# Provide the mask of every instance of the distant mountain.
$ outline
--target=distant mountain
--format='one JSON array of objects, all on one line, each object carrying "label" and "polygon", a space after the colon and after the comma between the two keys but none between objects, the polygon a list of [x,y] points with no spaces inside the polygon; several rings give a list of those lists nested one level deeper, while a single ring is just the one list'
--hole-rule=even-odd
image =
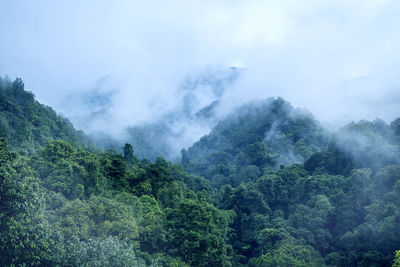
[{"label": "distant mountain", "polygon": [[[173,161],[180,161],[180,150],[191,145],[202,136],[208,133],[218,120],[216,112],[220,104],[220,100],[228,89],[240,76],[242,69],[233,67],[224,68],[212,66],[204,69],[187,77],[176,90],[175,108],[165,114],[161,114],[158,118],[148,122],[126,128],[120,139],[116,140],[105,134],[95,134],[91,135],[97,145],[105,149],[111,148],[119,151],[126,142],[132,144],[135,153],[138,157],[149,159],[154,161],[159,155]],[[107,107],[110,103],[100,98],[105,104],[103,109],[98,108],[100,105],[96,106],[98,109],[94,109],[90,101],[87,100],[88,95],[84,95],[81,102],[86,103],[88,109],[100,110],[106,113]],[[90,116],[83,119],[88,120],[97,116],[103,116],[106,114],[94,113]],[[99,98],[95,93],[93,97]]]},{"label": "distant mountain", "polygon": [[240,75],[241,69],[232,67],[228,69],[213,68],[209,68],[197,74],[187,78],[182,84],[179,90],[181,98],[177,100],[178,104],[176,109],[166,114],[156,121],[151,123],[135,126],[128,128],[126,132],[128,137],[126,141],[131,144],[138,156],[154,160],[157,156],[161,155],[171,160],[179,160],[181,149],[192,144],[202,136],[210,131],[217,121],[215,111],[218,107],[219,101],[229,86],[233,84]]},{"label": "distant mountain", "polygon": [[[234,67],[227,68],[213,67],[209,67],[201,72],[188,77],[181,85],[180,90],[183,96],[181,105],[174,113],[178,112],[189,118],[199,118],[197,117],[209,118],[213,116],[212,111],[219,103],[219,101],[224,94],[229,88],[240,76],[243,69]],[[208,110],[207,116],[203,116],[205,110]]]},{"label": "distant mountain", "polygon": [[60,103],[59,107],[71,120],[75,126],[87,133],[93,133],[93,129],[98,129],[98,125],[110,125],[106,123],[110,110],[113,106],[113,98],[118,91],[110,75],[106,75],[97,79],[92,86],[93,87],[83,89],[79,92],[74,92],[66,96]]},{"label": "distant mountain", "polygon": [[182,151],[182,163],[188,171],[201,175],[212,181],[215,186],[227,183],[235,185],[243,181],[237,177],[246,177],[242,172],[249,172],[247,179],[255,179],[268,168],[277,168],[282,164],[287,166],[296,163],[301,163],[313,154],[326,148],[329,138],[327,134],[309,112],[294,108],[287,102],[280,98],[274,99],[270,98],[264,101],[256,101],[239,107],[226,118],[218,123],[209,134],[203,137],[190,148]]},{"label": "distant mountain", "polygon": [[28,155],[45,146],[48,141],[59,139],[70,142],[69,143],[86,147],[91,146],[91,140],[81,131],[76,131],[69,120],[57,114],[52,108],[43,105],[36,101],[34,96],[31,92],[25,91],[24,84],[21,79],[17,78],[16,80],[12,81],[6,77],[0,78],[0,137],[6,137],[11,145],[22,155]]}]

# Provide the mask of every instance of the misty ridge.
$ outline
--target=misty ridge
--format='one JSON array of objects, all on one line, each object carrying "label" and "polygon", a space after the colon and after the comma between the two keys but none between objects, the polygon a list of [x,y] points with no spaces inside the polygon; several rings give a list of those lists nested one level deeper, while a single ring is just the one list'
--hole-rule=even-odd
[{"label": "misty ridge", "polygon": [[[128,120],[123,128],[111,134],[107,134],[105,129],[98,129],[99,125],[112,125],[116,128],[115,122],[110,121],[113,103],[113,95],[118,94],[118,89],[109,82],[110,77],[106,76],[99,79],[92,90],[76,95],[69,96],[64,103],[64,108],[72,108],[78,112],[71,119],[77,127],[85,130],[92,138],[96,144],[104,149],[113,149],[120,152],[125,143],[131,143],[136,155],[142,158],[154,160],[160,155],[177,163],[182,160],[181,149],[183,154],[205,135],[212,134],[213,127],[223,124],[237,116],[243,116],[237,121],[246,121],[258,117],[257,122],[262,129],[264,138],[257,137],[262,142],[273,148],[271,162],[268,166],[276,169],[282,164],[286,166],[303,162],[313,153],[319,152],[326,147],[331,138],[340,149],[356,158],[361,166],[383,166],[389,162],[397,162],[397,147],[393,145],[394,135],[389,128],[394,127],[395,121],[390,125],[378,118],[371,122],[363,120],[342,125],[326,128],[314,119],[313,115],[305,109],[293,108],[289,103],[285,103],[281,116],[277,113],[272,121],[267,123],[271,118],[261,118],[262,114],[266,117],[273,113],[270,106],[273,99],[259,100],[250,100],[250,103],[233,103],[225,98],[245,70],[233,67],[229,68],[224,68],[220,66],[208,66],[186,78],[176,90],[173,108],[163,113],[154,114],[153,118],[146,122],[139,121],[130,125]],[[305,120],[314,121],[312,126],[318,128],[318,134],[307,139],[295,135],[304,135],[310,129],[302,129],[301,133],[296,133],[288,138],[283,131],[291,124],[300,124]],[[226,149],[225,141],[218,140],[205,151],[196,149],[196,155],[201,155],[205,159],[209,154]],[[230,125],[229,127],[247,128],[244,123],[237,125]],[[303,145],[307,145],[309,152],[298,148]],[[386,162],[382,164],[374,162],[375,158]],[[253,127],[247,131],[261,131]],[[372,158],[366,160],[367,155]],[[364,153],[370,150],[374,152]]]},{"label": "misty ridge", "polygon": [[[189,146],[211,130],[211,129],[223,115],[221,109],[224,108],[223,97],[240,75],[245,70],[236,67],[224,68],[217,66],[209,66],[187,76],[177,88],[173,99],[163,99],[162,101],[172,101],[172,106],[169,110],[159,113],[155,110],[149,109],[150,117],[147,121],[135,121],[134,115],[122,124],[122,128],[118,124],[119,118],[115,118],[115,112],[111,109],[116,105],[113,95],[118,94],[118,89],[113,87],[108,76],[100,78],[93,89],[81,94],[68,96],[63,105],[63,109],[75,110],[70,118],[77,127],[88,133],[97,144],[105,149],[111,149],[120,150],[123,144],[127,142],[133,145],[136,154],[140,157],[155,160],[157,156],[162,156],[170,160],[178,161],[181,149]],[[114,129],[111,134],[106,133],[110,124]]]}]

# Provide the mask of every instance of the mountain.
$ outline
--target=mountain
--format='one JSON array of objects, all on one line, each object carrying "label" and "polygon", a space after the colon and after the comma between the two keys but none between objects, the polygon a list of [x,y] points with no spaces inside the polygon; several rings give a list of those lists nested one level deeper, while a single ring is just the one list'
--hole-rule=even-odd
[{"label": "mountain", "polygon": [[47,142],[59,139],[67,141],[76,146],[90,147],[91,143],[90,139],[81,131],[76,131],[69,120],[57,114],[52,108],[43,105],[35,100],[33,93],[24,90],[24,84],[21,79],[17,78],[16,80],[12,81],[7,78],[0,78],[0,136],[7,138],[14,149],[22,155],[30,155],[44,147]]},{"label": "mountain", "polygon": [[[90,135],[97,145],[107,149],[112,148],[119,151],[125,142],[132,145],[136,155],[140,158],[146,158],[154,161],[158,156],[162,156],[168,159],[176,162],[180,160],[180,150],[184,147],[188,147],[205,134],[208,133],[218,120],[216,112],[220,104],[221,99],[229,88],[233,85],[240,76],[242,69],[233,67],[229,68],[224,68],[216,66],[210,66],[186,77],[182,83],[175,90],[174,107],[166,113],[160,114],[155,114],[154,118],[148,121],[126,127],[118,140],[106,134],[91,133]],[[91,95],[85,94],[80,96],[78,100],[74,100],[73,103],[80,103],[79,106],[85,106],[86,113],[80,113],[81,118],[74,118],[75,121],[88,125],[92,123],[97,123],[102,117],[106,117],[108,110],[112,104],[107,98],[111,96],[113,92],[99,94],[103,91],[108,92],[105,88],[106,84],[103,80],[97,83],[98,89],[91,91]],[[93,96],[89,100],[88,96]]]},{"label": "mountain", "polygon": [[309,112],[294,108],[287,102],[280,98],[272,99],[257,101],[239,107],[224,119],[218,122],[209,134],[203,137],[186,150],[182,150],[182,163],[186,170],[205,177],[215,185],[228,184],[237,185],[242,182],[243,172],[250,172],[245,179],[252,180],[269,168],[276,169],[281,165],[289,166],[295,163],[301,163],[313,154],[322,150],[327,147],[329,136]]}]

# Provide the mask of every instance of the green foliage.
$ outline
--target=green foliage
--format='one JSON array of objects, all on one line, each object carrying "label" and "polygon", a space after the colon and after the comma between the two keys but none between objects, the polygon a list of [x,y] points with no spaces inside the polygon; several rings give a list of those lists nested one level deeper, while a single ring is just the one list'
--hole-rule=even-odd
[{"label": "green foliage", "polygon": [[[279,97],[278,99],[271,99],[261,102],[256,102],[240,107],[234,114],[219,122],[209,135],[203,137],[187,150],[182,150],[182,163],[186,170],[203,176],[209,180],[217,187],[228,183],[235,186],[239,185],[243,177],[240,171],[249,166],[255,166],[261,170],[269,168],[278,168],[281,164],[288,165],[303,161],[313,154],[326,147],[328,138],[322,129],[309,113],[300,110],[296,110]],[[249,178],[254,180],[254,176]]]},{"label": "green foliage", "polygon": [[229,222],[227,217],[210,204],[198,202],[191,200],[182,200],[176,207],[167,210],[166,216],[168,229],[167,233],[168,245],[168,251],[173,255],[179,256],[187,263],[192,266],[225,266],[228,264],[226,254],[225,238],[226,234],[226,228]]},{"label": "green foliage", "polygon": [[33,175],[31,171],[19,158],[17,154],[9,151],[6,139],[2,138],[0,141],[0,227],[1,231],[0,236],[0,253],[1,257],[0,262],[2,266],[8,265],[31,264],[33,265],[40,264],[49,245],[46,234],[46,221],[44,217],[43,194],[40,188],[38,179]]},{"label": "green foliage", "polygon": [[154,198],[147,195],[145,195],[140,198],[142,205],[142,214],[141,218],[139,222],[139,240],[141,251],[152,253],[158,252],[165,242],[165,234],[166,236],[165,228],[164,211],[160,207],[158,202]]},{"label": "green foliage", "polygon": [[313,154],[309,159],[304,162],[304,167],[308,172],[317,174],[320,173],[326,173],[334,175],[341,175],[346,176],[350,175],[351,171],[355,166],[353,157],[338,147],[335,141],[331,141],[328,147],[328,149],[322,152]]},{"label": "green foliage", "polygon": [[120,190],[128,187],[129,183],[128,182],[127,169],[127,165],[122,156],[112,151],[107,152],[109,153],[104,153],[101,161],[105,175],[111,183],[115,189]]},{"label": "green foliage", "polygon": [[[326,264],[339,266],[359,263],[362,266],[386,266],[391,260],[390,254],[400,241],[397,231],[399,214],[400,187],[398,166],[389,166],[374,174],[368,169],[357,169],[352,171],[350,177],[336,176],[326,174],[310,175],[299,164],[276,171],[268,171],[254,183],[242,184],[236,188],[226,185],[220,188],[219,208],[228,210],[233,209],[237,216],[231,226],[233,231],[230,240],[234,253],[234,265],[244,264],[264,266],[322,266],[323,258]],[[296,240],[295,246],[308,247],[305,254],[284,257],[280,253],[287,250],[287,240]],[[296,251],[301,250],[300,247],[296,247]]]},{"label": "green foliage", "polygon": [[[135,210],[135,206],[119,202],[117,197],[116,199],[112,199],[99,196],[92,196],[86,201],[76,200],[69,202],[58,210],[56,214],[58,223],[64,234],[67,237],[77,236],[82,239],[86,240],[92,236],[98,236],[104,238],[112,236],[124,240],[129,240],[132,242],[138,239],[138,228],[135,216],[139,213],[140,210]],[[139,200],[135,200],[135,202],[139,202]]]},{"label": "green foliage", "polygon": [[[95,192],[102,192],[108,187],[107,180],[104,169],[98,156],[92,153],[81,150],[77,150],[65,141],[57,140],[47,144],[43,151],[33,156],[30,161],[30,164],[41,179],[43,184],[47,189],[62,193],[66,197],[71,199],[73,198],[87,196]],[[76,189],[83,191],[78,196]]]},{"label": "green foliage", "polygon": [[138,161],[138,160],[135,156],[133,150],[133,148],[131,144],[126,143],[123,149],[123,159],[127,162],[132,164],[133,163],[137,163]]},{"label": "green foliage", "polygon": [[99,238],[92,238],[82,241],[74,237],[66,241],[62,254],[56,254],[52,263],[61,266],[136,266],[145,266],[145,263],[136,255],[134,246],[128,243],[113,237]]},{"label": "green foliage", "polygon": [[395,252],[395,256],[394,261],[392,266],[395,267],[399,267],[400,265],[400,250],[398,250]]},{"label": "green foliage", "polygon": [[30,155],[45,146],[48,141],[60,139],[66,141],[76,146],[82,146],[86,148],[92,147],[90,139],[81,131],[75,131],[71,123],[66,119],[56,114],[54,110],[37,102],[34,98],[33,94],[24,90],[24,85],[21,79],[18,78],[12,82],[6,78],[0,78],[0,137],[6,137],[15,150],[22,155]]},{"label": "green foliage", "polygon": [[302,266],[306,267],[307,266],[322,266],[323,261],[318,252],[316,252],[311,246],[306,246],[296,245],[288,242],[284,244],[277,249],[267,253],[257,258],[255,262],[255,266],[275,267],[275,266],[279,267],[294,266],[292,267]]}]

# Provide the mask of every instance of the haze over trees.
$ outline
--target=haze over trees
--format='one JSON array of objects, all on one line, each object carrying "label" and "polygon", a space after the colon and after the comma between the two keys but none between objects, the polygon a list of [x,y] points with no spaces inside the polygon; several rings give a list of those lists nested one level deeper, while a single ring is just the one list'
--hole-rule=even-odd
[{"label": "haze over trees", "polygon": [[[72,124],[53,110],[38,103],[32,93],[25,91],[23,81],[0,78],[0,266],[30,265],[35,266],[386,266],[399,266],[400,231],[400,118],[388,124],[382,120],[351,122],[332,134],[325,130],[309,112],[297,109],[281,98],[252,102],[239,108],[217,123],[210,133],[183,151],[180,164],[170,162],[161,157],[150,160],[139,158],[135,152],[135,146],[127,143],[117,151],[96,149],[86,134],[74,130]],[[148,153],[152,155],[156,152],[152,148]]]}]

